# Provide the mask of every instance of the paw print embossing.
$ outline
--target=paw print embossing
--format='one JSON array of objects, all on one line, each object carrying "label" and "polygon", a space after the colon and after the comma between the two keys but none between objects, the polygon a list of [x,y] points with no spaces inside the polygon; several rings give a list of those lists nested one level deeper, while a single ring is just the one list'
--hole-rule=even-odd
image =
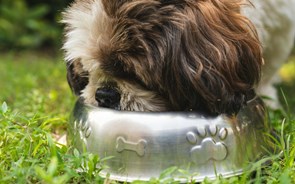
[{"label": "paw print embossing", "polygon": [[219,128],[216,126],[206,126],[205,128],[201,129],[197,129],[197,131],[195,132],[191,131],[187,133],[186,137],[189,143],[196,146],[192,148],[191,147],[190,153],[192,161],[197,164],[203,164],[210,160],[220,161],[225,160],[228,154],[228,151],[227,147],[223,141],[227,138],[228,134],[228,130],[225,128]]},{"label": "paw print embossing", "polygon": [[85,139],[89,138],[92,133],[92,130],[88,123],[89,122],[87,122],[82,119],[74,121],[74,129],[75,129],[74,133],[75,137],[77,133],[80,135],[78,135],[84,143],[85,144],[87,144],[87,140]]}]

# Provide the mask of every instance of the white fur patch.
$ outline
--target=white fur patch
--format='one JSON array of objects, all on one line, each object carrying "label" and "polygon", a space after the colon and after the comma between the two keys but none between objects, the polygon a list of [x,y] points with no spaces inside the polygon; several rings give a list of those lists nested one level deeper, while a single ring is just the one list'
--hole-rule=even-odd
[{"label": "white fur patch", "polygon": [[66,61],[74,61],[80,58],[83,65],[87,71],[96,69],[95,63],[99,63],[96,61],[96,53],[101,43],[108,39],[103,39],[104,34],[107,30],[108,25],[106,13],[103,10],[100,0],[92,0],[88,1],[84,1],[84,3],[76,3],[71,7],[64,13],[64,18],[62,22],[67,25],[67,30],[65,43],[63,48],[66,52]]},{"label": "white fur patch", "polygon": [[295,36],[295,0],[249,0],[254,4],[255,8],[246,7],[242,12],[246,16],[253,22],[258,32],[259,37],[262,43],[264,55],[265,63],[262,69],[262,79],[258,88],[259,93],[263,95],[268,96],[274,100],[267,103],[274,108],[277,108],[279,103],[274,85],[273,87],[275,81],[279,78],[277,73],[279,69],[286,61],[293,47]]}]

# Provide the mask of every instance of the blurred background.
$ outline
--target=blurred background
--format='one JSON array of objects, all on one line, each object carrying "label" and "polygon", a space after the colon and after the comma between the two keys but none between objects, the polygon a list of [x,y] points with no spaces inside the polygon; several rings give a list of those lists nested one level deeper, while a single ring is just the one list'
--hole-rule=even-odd
[{"label": "blurred background", "polygon": [[66,71],[61,48],[63,38],[62,31],[64,26],[60,23],[62,11],[74,0],[48,0],[44,1],[36,0],[0,0],[0,105],[5,101],[11,109],[19,112],[23,112],[26,116],[33,116],[37,114],[41,116],[63,116],[67,118],[73,105],[74,98],[68,86],[66,79]]},{"label": "blurred background", "polygon": [[59,50],[62,40],[61,36],[62,26],[59,22],[61,18],[61,11],[68,5],[73,1],[71,0],[49,0],[45,1],[33,0],[0,0],[0,48],[2,51],[15,50],[26,50],[30,49],[33,50],[48,49],[56,52]]}]

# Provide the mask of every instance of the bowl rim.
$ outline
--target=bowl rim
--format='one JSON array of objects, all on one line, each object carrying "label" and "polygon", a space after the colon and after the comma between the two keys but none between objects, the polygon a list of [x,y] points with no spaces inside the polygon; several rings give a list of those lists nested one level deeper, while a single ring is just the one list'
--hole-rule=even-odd
[{"label": "bowl rim", "polygon": [[188,115],[199,115],[199,116],[211,119],[212,118],[216,118],[219,116],[224,116],[229,117],[237,115],[245,108],[247,108],[248,105],[256,101],[257,100],[261,100],[263,103],[263,101],[260,96],[256,95],[252,98],[246,101],[245,105],[243,105],[237,113],[233,114],[229,114],[223,113],[215,115],[208,115],[198,111],[132,111],[113,109],[104,107],[100,107],[90,104],[85,104],[83,98],[78,98],[76,101],[76,103],[81,103],[79,104],[83,106],[83,108],[90,109],[96,111],[114,112],[117,114],[134,114],[141,115],[139,114],[146,115],[165,115],[165,114],[169,115],[173,114],[175,116],[181,115],[179,116]]}]

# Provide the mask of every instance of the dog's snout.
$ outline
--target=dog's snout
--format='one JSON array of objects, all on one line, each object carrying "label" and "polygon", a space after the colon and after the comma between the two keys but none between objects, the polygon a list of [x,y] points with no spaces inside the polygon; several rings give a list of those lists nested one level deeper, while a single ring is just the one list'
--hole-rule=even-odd
[{"label": "dog's snout", "polygon": [[116,89],[108,88],[98,88],[96,92],[95,98],[98,103],[98,106],[102,107],[111,108],[115,108],[119,106],[120,100],[120,94]]}]

